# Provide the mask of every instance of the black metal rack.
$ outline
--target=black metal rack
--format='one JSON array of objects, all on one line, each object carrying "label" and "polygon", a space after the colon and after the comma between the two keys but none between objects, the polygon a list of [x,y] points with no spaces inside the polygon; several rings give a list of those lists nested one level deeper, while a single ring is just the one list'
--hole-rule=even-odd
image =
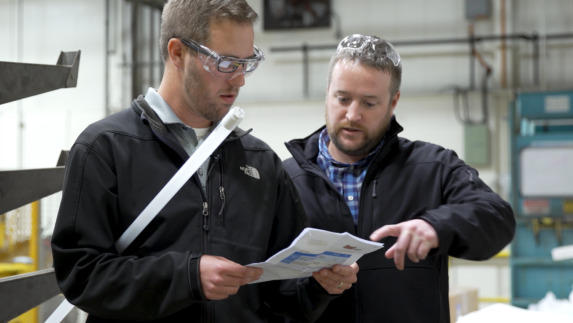
[{"label": "black metal rack", "polygon": [[[76,87],[78,78],[80,55],[80,51],[75,52],[61,52],[57,61],[56,65],[46,65],[8,62],[0,62],[0,104],[6,103],[62,88]],[[56,167],[50,168],[0,171],[0,214],[13,210],[48,196],[61,190],[63,181],[64,167],[68,152],[62,150]],[[3,304],[0,313],[0,322],[6,322],[58,295],[60,291],[56,283],[53,269],[44,269],[39,271],[11,276],[0,279],[0,304]]]}]

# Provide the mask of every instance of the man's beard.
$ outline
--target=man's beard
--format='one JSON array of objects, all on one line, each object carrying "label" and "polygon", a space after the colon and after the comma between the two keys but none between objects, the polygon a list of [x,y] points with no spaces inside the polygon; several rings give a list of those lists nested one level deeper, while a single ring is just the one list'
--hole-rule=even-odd
[{"label": "man's beard", "polygon": [[201,116],[203,118],[215,123],[221,120],[231,107],[231,105],[226,106],[226,109],[222,109],[222,107],[217,105],[217,103],[209,97],[208,90],[198,75],[200,71],[196,71],[195,68],[190,65],[186,72],[183,80],[185,93],[186,92],[188,104],[192,105],[194,112]]},{"label": "man's beard", "polygon": [[334,133],[329,128],[328,130],[329,136],[331,141],[336,147],[339,151],[349,156],[363,156],[367,155],[377,145],[379,141],[373,140],[376,138],[371,138],[367,131],[365,129],[361,129],[362,133],[365,137],[359,142],[354,142],[350,144],[346,144],[342,139],[341,141],[339,132],[346,126],[342,125],[339,125],[335,127]]},{"label": "man's beard", "polygon": [[[385,117],[378,131],[370,133],[364,127],[347,122],[333,126],[327,123],[327,131],[331,141],[339,151],[349,156],[357,156],[359,157],[368,155],[380,142],[384,136],[389,126],[393,114],[387,114]],[[360,130],[364,138],[359,142],[354,142],[350,145],[345,143],[340,137],[340,131],[347,127]]]}]

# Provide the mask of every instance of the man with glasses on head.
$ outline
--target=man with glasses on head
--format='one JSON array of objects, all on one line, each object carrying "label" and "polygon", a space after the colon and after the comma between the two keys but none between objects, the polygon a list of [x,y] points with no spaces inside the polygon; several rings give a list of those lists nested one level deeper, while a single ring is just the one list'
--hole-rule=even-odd
[{"label": "man with glasses on head", "polygon": [[318,322],[376,322],[439,323],[450,322],[448,299],[448,256],[474,260],[485,260],[496,254],[513,239],[515,223],[511,207],[479,178],[477,171],[466,164],[452,151],[431,143],[408,140],[397,135],[403,130],[393,114],[399,100],[402,67],[400,55],[390,43],[375,36],[351,35],[341,41],[330,63],[327,84],[325,108],[326,125],[304,139],[291,140],[287,146],[293,157],[283,162],[301,196],[311,226],[336,232],[349,232],[359,237],[383,242],[386,248],[363,256],[358,262],[360,270],[357,283],[340,297],[331,302]]},{"label": "man with glasses on head", "polygon": [[356,280],[357,265],[337,266],[314,273],[312,277],[297,280],[295,292],[284,291],[282,280],[250,284],[261,276],[262,269],[244,265],[262,262],[278,251],[288,246],[307,224],[303,208],[279,158],[265,143],[239,128],[235,129],[187,182],[182,186],[127,248],[116,248],[116,242],[228,112],[249,74],[256,70],[265,55],[254,45],[253,25],[258,16],[244,0],[172,0],[165,5],[162,16],[160,47],[165,64],[163,79],[157,90],[150,88],[145,95],[135,99],[129,108],[90,125],[77,139],[67,161],[62,200],[52,239],[54,266],[57,280],[67,300],[89,314],[87,322],[268,322],[275,313],[310,322],[330,300],[350,287]]}]

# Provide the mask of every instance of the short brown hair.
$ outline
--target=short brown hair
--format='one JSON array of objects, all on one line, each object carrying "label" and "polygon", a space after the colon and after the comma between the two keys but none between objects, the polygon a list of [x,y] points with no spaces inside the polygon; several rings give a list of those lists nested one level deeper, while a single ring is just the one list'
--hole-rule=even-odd
[{"label": "short brown hair", "polygon": [[161,33],[159,43],[162,57],[164,61],[168,58],[167,44],[171,38],[180,38],[191,39],[197,42],[202,43],[209,41],[210,29],[209,25],[210,21],[229,20],[239,23],[245,23],[253,25],[258,18],[258,14],[253,10],[245,0],[169,0],[163,8],[161,26]]},{"label": "short brown hair", "polygon": [[[327,79],[327,85],[329,86],[331,81],[333,68],[340,61],[345,60],[372,67],[390,74],[391,78],[390,93],[391,101],[400,89],[402,76],[402,66],[399,58],[397,64],[387,57],[378,55],[370,50],[369,46],[365,50],[345,49],[338,49],[337,52],[331,57]],[[395,50],[391,44],[385,40],[375,36],[366,36],[376,41],[380,46],[384,46]]]}]

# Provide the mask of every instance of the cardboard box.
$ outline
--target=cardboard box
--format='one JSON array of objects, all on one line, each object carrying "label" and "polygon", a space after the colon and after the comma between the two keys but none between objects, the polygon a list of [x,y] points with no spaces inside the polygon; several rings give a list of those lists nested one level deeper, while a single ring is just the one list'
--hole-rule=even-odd
[{"label": "cardboard box", "polygon": [[449,299],[450,315],[451,323],[455,323],[458,318],[471,312],[478,310],[478,289],[474,288],[458,287],[450,288],[449,293]]}]

